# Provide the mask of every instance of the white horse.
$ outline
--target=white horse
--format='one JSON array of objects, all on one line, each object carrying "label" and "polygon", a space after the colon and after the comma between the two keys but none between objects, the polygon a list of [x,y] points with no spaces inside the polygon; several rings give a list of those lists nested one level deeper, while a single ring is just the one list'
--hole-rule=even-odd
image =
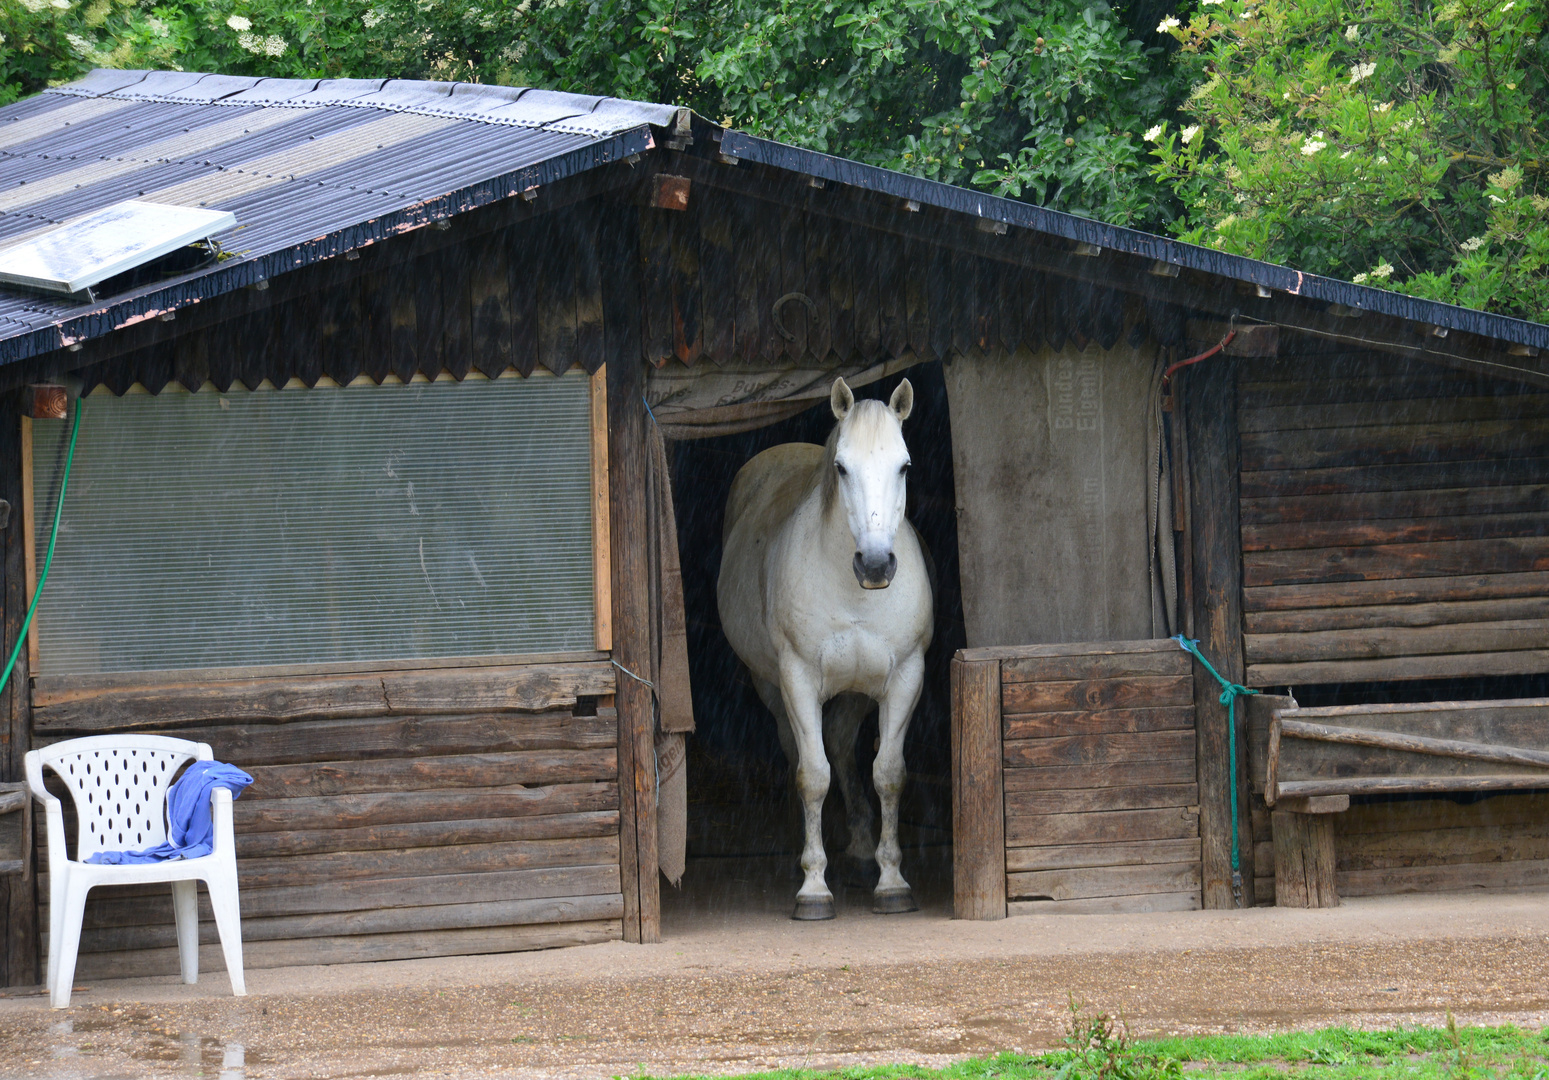
[{"label": "white horse", "polygon": [[[850,830],[849,856],[877,862],[881,874],[874,892],[874,912],[887,913],[916,910],[910,887],[901,874],[897,811],[905,775],[903,740],[923,684],[924,655],[933,633],[932,593],[921,543],[904,516],[909,455],[901,429],[913,406],[912,385],[902,381],[887,405],[871,400],[857,402],[843,378],[832,386],[830,404],[838,421],[825,446],[797,443],[775,446],[754,457],[737,474],[727,504],[717,599],[722,626],[734,650],[751,671],[760,696],[774,715],[804,808],[805,840],[801,863],[805,875],[793,917],[824,920],[835,915],[821,833],[821,809],[831,781],[825,743],[835,758]],[[872,839],[872,815],[855,766],[855,738],[871,703],[878,702],[880,739],[872,775],[883,815],[880,843]]]}]

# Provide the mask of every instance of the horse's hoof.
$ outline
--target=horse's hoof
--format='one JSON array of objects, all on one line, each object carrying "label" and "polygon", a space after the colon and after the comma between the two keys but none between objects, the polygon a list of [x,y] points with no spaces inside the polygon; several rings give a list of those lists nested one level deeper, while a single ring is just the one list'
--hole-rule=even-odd
[{"label": "horse's hoof", "polygon": [[835,918],[835,909],[832,897],[806,897],[798,896],[792,919],[800,921],[815,921],[830,920]]},{"label": "horse's hoof", "polygon": [[911,912],[919,910],[910,888],[906,887],[884,890],[877,890],[873,896],[873,912],[879,914],[894,914]]}]

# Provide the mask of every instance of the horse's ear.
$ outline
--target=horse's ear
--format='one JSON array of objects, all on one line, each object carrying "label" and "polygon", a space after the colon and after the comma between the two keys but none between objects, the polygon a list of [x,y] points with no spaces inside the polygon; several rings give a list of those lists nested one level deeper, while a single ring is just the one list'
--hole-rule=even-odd
[{"label": "horse's ear", "polygon": [[895,413],[900,421],[906,420],[912,411],[914,400],[914,394],[912,386],[907,378],[901,382],[892,395],[889,404],[890,409]]},{"label": "horse's ear", "polygon": [[836,419],[843,420],[850,412],[854,404],[854,396],[844,379],[841,377],[836,379],[831,388],[831,408]]}]

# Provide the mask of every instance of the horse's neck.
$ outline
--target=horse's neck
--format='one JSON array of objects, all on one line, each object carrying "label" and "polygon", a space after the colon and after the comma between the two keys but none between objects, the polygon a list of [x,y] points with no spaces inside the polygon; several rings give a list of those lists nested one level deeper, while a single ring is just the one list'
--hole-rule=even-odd
[{"label": "horse's neck", "polygon": [[842,497],[836,491],[831,498],[825,499],[823,475],[820,471],[803,501],[806,513],[796,515],[816,524],[815,529],[810,525],[804,530],[806,542],[824,562],[838,566],[846,576],[852,573],[850,566],[855,546],[855,542],[850,530]]}]

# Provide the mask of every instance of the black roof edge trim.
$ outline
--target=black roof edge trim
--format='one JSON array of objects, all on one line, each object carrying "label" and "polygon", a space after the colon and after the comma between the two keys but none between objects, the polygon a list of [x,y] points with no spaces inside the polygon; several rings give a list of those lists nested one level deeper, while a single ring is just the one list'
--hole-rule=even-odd
[{"label": "black roof edge trim", "polygon": [[971,190],[753,136],[733,130],[724,131],[719,152],[732,157],[996,221],[1104,248],[1268,287],[1295,296],[1334,303],[1412,321],[1549,350],[1549,325],[1363,286],[1170,239],[986,193]]},{"label": "black roof edge trim", "polygon": [[655,145],[649,124],[578,148],[285,249],[249,259],[229,262],[122,298],[66,318],[55,324],[0,341],[0,365],[15,363],[93,339],[284,274],[517,195],[533,187],[546,185],[646,152]]}]

